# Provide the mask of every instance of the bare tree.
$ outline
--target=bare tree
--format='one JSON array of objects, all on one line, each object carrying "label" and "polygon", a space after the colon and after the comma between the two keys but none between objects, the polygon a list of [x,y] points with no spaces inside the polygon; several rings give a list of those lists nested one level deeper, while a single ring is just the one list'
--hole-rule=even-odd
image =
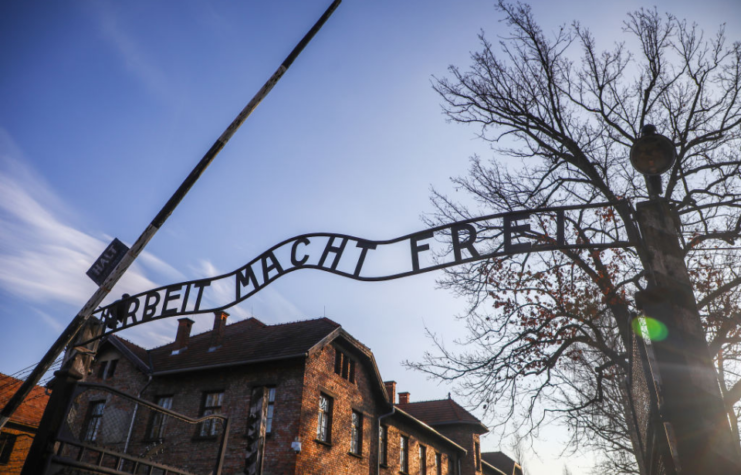
[{"label": "bare tree", "polygon": [[[636,46],[630,52],[623,42],[608,51],[599,51],[591,31],[576,22],[547,37],[538,25],[528,5],[497,3],[510,31],[494,45],[481,34],[482,49],[472,55],[472,64],[465,72],[452,65],[449,78],[436,79],[435,86],[450,121],[477,126],[480,138],[490,142],[496,158],[486,161],[474,156],[468,175],[452,181],[475,200],[475,206],[461,204],[440,193],[432,192],[436,213],[428,218],[432,225],[489,213],[556,206],[642,200],[648,198],[643,179],[629,164],[629,151],[644,125],[652,123],[675,144],[678,158],[667,178],[663,194],[678,217],[677,222],[712,354],[723,356],[717,361],[730,411],[736,418],[735,405],[741,398],[739,352],[741,313],[738,306],[739,254],[732,244],[741,234],[741,43],[727,43],[722,26],[716,34],[708,37],[696,26],[650,9],[629,13],[623,31]],[[614,455],[612,473],[635,473],[625,421],[615,424],[621,407],[619,381],[627,370],[626,348],[631,337],[632,293],[646,285],[638,253],[644,249],[628,249],[531,254],[488,260],[448,271],[440,284],[470,298],[471,306],[463,319],[470,333],[458,352],[433,335],[437,350],[411,366],[443,379],[458,381],[459,392],[500,426],[535,434],[542,423],[561,418],[572,428],[572,447],[588,446]],[[630,206],[578,212],[569,218],[572,231],[570,239],[589,243],[637,233]],[[480,246],[494,245],[490,235],[478,236]]]},{"label": "bare tree", "polygon": [[515,433],[512,438],[511,443],[509,447],[511,455],[514,457],[514,461],[522,468],[522,475],[528,475],[527,466],[528,465],[525,458],[525,442],[523,437],[519,433]]}]

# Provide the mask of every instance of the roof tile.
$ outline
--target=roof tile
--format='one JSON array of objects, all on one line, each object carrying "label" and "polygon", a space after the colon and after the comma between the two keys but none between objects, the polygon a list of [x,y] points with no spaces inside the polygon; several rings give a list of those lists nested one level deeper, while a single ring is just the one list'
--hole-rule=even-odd
[{"label": "roof tile", "polygon": [[[49,397],[45,392],[45,388],[36,385],[21,405],[9,420],[35,427],[38,427]],[[7,402],[21,385],[22,381],[11,376],[0,373],[0,406],[4,407]]]},{"label": "roof tile", "polygon": [[515,466],[515,461],[505,454],[501,452],[482,452],[481,455],[482,459],[491,465],[507,474],[513,474]]},{"label": "roof tile", "polygon": [[454,399],[447,399],[415,402],[404,404],[396,404],[399,408],[431,426],[436,424],[461,422],[468,423],[475,423],[483,425],[478,419],[453,400]]},{"label": "roof tile", "polygon": [[140,346],[135,344],[132,342],[123,338],[116,336],[117,339],[122,343],[138,358],[145,363],[148,361],[147,350]]}]

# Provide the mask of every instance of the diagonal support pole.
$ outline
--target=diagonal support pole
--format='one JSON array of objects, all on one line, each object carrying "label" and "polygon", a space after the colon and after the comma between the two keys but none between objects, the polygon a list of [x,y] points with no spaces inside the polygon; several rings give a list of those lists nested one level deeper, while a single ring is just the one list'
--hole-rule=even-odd
[{"label": "diagonal support pole", "polygon": [[305,47],[321,28],[340,4],[342,0],[335,0],[294,48],[273,74],[216,141],[136,241],[127,253],[58,338],[23,384],[8,402],[0,413],[0,430],[5,425],[43,375],[47,372],[57,357],[72,340],[99,305],[161,227],[217,155],[247,118],[267,95],[284,74]]}]

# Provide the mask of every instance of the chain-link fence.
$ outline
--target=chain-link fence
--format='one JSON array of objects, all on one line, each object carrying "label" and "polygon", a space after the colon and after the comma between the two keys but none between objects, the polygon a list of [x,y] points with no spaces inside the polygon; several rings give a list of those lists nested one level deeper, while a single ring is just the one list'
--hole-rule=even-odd
[{"label": "chain-link fence", "polygon": [[67,412],[58,437],[52,468],[47,474],[61,475],[84,474],[208,475],[219,474],[228,435],[228,418],[217,414],[212,414],[196,419],[171,411],[172,397],[160,397],[155,403],[130,396],[117,390],[102,385],[79,382],[77,391]]},{"label": "chain-link fence", "polygon": [[630,360],[630,371],[628,379],[628,393],[635,427],[634,442],[639,445],[635,448],[637,455],[642,458],[643,466],[648,475],[664,475],[676,472],[666,464],[672,458],[664,438],[668,435],[662,432],[663,426],[659,412],[660,396],[662,383],[658,371],[651,341],[635,331],[632,336],[632,344],[629,350]]}]

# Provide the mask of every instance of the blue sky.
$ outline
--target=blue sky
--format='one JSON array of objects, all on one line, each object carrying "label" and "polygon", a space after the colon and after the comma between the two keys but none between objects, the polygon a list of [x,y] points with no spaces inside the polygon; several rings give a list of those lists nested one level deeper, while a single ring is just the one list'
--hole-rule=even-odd
[{"label": "blue sky", "polygon": [[[1,2],[0,7],[0,215],[0,372],[12,373],[37,361],[96,288],[84,273],[114,236],[131,245],[198,160],[326,8],[330,0],[128,2],[122,1]],[[490,155],[473,128],[446,123],[431,84],[432,76],[444,76],[449,63],[465,67],[482,28],[490,38],[506,33],[491,0],[444,1],[440,0],[346,0],[215,161],[111,295],[138,292],[161,285],[233,271],[283,239],[307,232],[341,232],[371,239],[387,239],[425,228],[419,217],[431,211],[430,186],[455,194],[447,178],[465,173],[471,154]],[[231,311],[231,322],[253,315],[270,324],[327,315],[374,350],[383,379],[393,379],[416,400],[442,398],[455,389],[403,369],[401,360],[418,360],[431,343],[424,336],[425,326],[451,340],[463,334],[462,323],[456,320],[466,303],[435,286],[435,274],[382,283],[361,283],[310,270],[289,274]],[[636,1],[603,3],[533,1],[534,13],[548,32],[576,18],[596,32],[600,47],[609,48],[620,36],[626,12],[644,5]],[[726,21],[729,41],[741,39],[741,6],[734,0],[684,1],[658,1],[659,8],[696,22],[710,32]],[[569,461],[578,474],[585,457],[558,458],[556,429],[545,434],[537,455],[531,455],[532,475]],[[173,339],[176,324],[173,318],[126,331],[123,335],[149,348]],[[195,332],[209,330],[212,317],[196,317]],[[498,450],[500,441],[494,435],[484,442],[484,450]]]}]

